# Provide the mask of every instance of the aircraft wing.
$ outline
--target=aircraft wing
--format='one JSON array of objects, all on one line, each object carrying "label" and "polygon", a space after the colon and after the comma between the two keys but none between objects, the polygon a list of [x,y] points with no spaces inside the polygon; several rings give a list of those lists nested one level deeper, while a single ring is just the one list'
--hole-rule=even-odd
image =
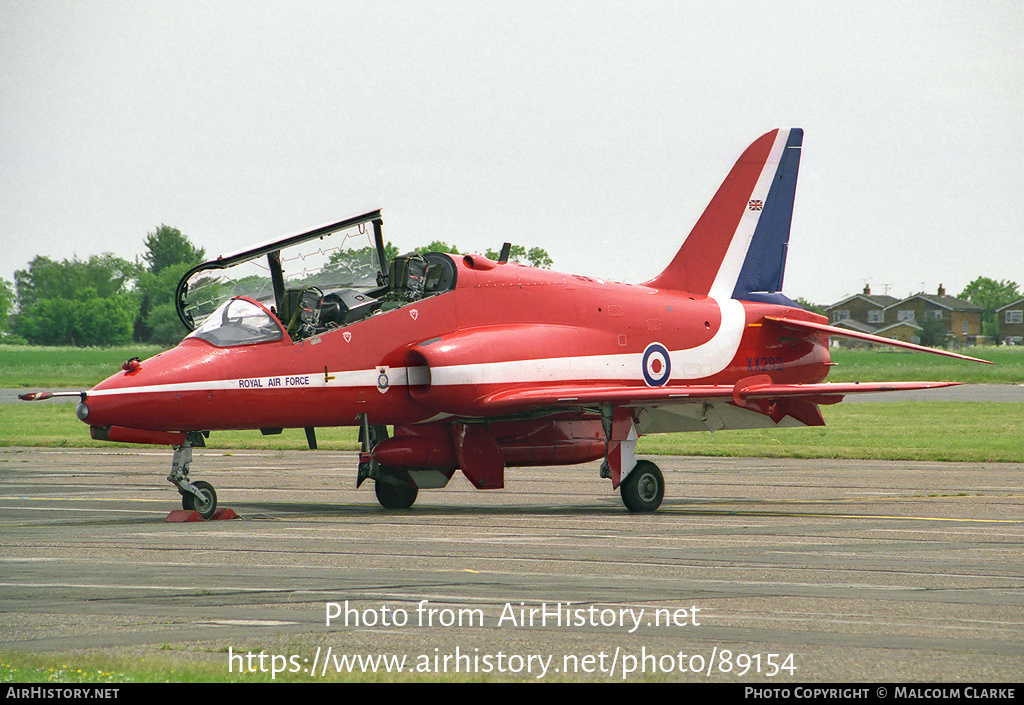
[{"label": "aircraft wing", "polygon": [[905,391],[958,386],[959,382],[932,382],[928,381],[794,384],[775,384],[768,375],[758,375],[742,379],[734,385],[699,385],[683,387],[649,387],[575,384],[541,385],[534,387],[519,387],[495,392],[478,400],[476,410],[485,415],[514,413],[536,408],[576,407],[609,404],[616,406],[643,407],[654,407],[715,399],[731,400],[739,406],[748,406],[750,402],[766,400],[789,399],[806,401],[815,404],[835,404],[849,394]]}]

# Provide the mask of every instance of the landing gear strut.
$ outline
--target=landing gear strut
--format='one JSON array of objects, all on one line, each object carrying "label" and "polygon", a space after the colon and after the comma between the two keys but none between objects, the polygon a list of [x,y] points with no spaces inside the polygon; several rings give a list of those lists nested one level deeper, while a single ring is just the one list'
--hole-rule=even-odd
[{"label": "landing gear strut", "polygon": [[663,475],[657,465],[649,461],[635,459],[635,450],[639,436],[632,410],[605,404],[601,408],[602,425],[606,440],[606,455],[600,471],[601,477],[613,479],[613,483],[620,478],[616,475],[620,472],[625,476],[618,484],[624,505],[630,512],[652,512],[658,509],[664,497],[665,487]]},{"label": "landing gear strut", "polygon": [[217,507],[217,498],[215,490],[211,484],[204,481],[190,482],[188,475],[192,459],[192,450],[193,444],[187,436],[182,445],[174,447],[174,453],[171,472],[167,479],[176,486],[182,497],[182,507],[187,510],[193,510],[199,512],[204,519],[211,519]]},{"label": "landing gear strut", "polygon": [[372,457],[372,450],[381,442],[388,439],[387,427],[382,425],[371,425],[365,414],[360,417],[361,423],[360,434],[361,450],[357,481],[357,489],[366,478],[374,480],[375,494],[381,506],[387,509],[409,509],[418,497],[418,487],[412,480],[408,472],[401,468],[383,466]]}]

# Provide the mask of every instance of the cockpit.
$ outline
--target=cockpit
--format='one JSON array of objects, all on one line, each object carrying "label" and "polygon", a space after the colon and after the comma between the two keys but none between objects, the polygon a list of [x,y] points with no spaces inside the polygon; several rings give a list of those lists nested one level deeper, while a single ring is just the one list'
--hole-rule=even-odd
[{"label": "cockpit", "polygon": [[[450,256],[443,253],[412,253],[389,257],[381,232],[380,210],[261,245],[236,254],[221,257],[194,267],[180,280],[175,298],[179,316],[193,336],[221,347],[281,340],[285,331],[294,342],[455,289],[457,268]],[[366,226],[373,223],[373,240]]]},{"label": "cockpit", "polygon": [[292,339],[299,340],[333,329],[346,326],[374,315],[378,315],[417,301],[451,290],[455,286],[456,270],[454,263],[446,253],[411,253],[396,257],[391,261],[385,286],[366,289],[347,288],[329,289],[327,294],[318,286],[301,289],[288,289],[280,317]]}]

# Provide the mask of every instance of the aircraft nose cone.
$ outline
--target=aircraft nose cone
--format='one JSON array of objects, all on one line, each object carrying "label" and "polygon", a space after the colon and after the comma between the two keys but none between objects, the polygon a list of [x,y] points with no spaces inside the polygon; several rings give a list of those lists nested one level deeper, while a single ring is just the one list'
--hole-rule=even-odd
[{"label": "aircraft nose cone", "polygon": [[166,431],[182,425],[182,414],[185,410],[180,408],[177,390],[200,377],[204,366],[213,361],[214,353],[204,344],[187,339],[177,347],[147,359],[131,358],[122,365],[122,369],[104,380],[87,393],[84,401],[76,411],[78,418],[93,427],[119,427]]}]

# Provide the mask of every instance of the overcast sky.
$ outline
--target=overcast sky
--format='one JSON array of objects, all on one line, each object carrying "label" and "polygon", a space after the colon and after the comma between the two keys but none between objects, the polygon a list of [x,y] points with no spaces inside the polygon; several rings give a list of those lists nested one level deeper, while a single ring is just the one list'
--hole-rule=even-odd
[{"label": "overcast sky", "polygon": [[667,264],[738,155],[753,139],[775,127],[803,127],[805,135],[785,288],[786,294],[828,304],[864,288],[900,296],[944,285],[954,295],[978,275],[1024,283],[1024,50],[1024,17],[1019,0],[959,2],[488,2],[219,2],[72,2],[0,0],[0,276],[9,280],[38,253],[57,259],[111,252],[132,260],[143,253],[145,235],[164,223],[178,228],[211,256],[378,208],[383,209],[385,236],[405,250],[440,238],[470,252],[499,247],[505,241],[548,249],[558,270],[635,283],[652,278]]}]

